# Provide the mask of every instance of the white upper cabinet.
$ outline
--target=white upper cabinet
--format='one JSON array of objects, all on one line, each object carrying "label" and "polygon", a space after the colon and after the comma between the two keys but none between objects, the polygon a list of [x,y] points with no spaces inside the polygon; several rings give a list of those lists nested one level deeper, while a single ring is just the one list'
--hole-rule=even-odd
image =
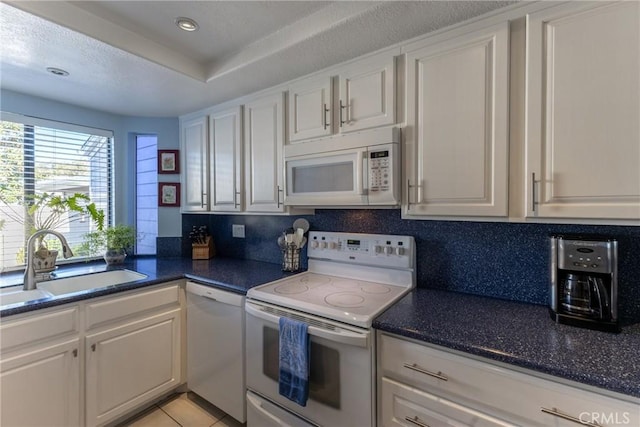
[{"label": "white upper cabinet", "polygon": [[525,212],[528,217],[549,218],[640,219],[640,2],[583,2],[550,8],[529,15],[527,25],[526,135],[526,161]]},{"label": "white upper cabinet", "polygon": [[207,162],[207,116],[202,116],[197,118],[181,122],[182,154],[182,195],[182,212],[191,212],[206,211],[208,207]]},{"label": "white upper cabinet", "polygon": [[395,110],[395,86],[396,82],[395,69],[395,59],[389,52],[353,63],[340,70],[338,76],[339,93],[337,125],[340,133],[356,131],[376,127],[395,124],[396,119]]},{"label": "white upper cabinet", "polygon": [[284,110],[284,93],[276,92],[246,103],[244,107],[244,143],[245,165],[245,210],[251,212],[285,212],[283,203],[284,191],[283,180]]},{"label": "white upper cabinet", "polygon": [[333,110],[332,83],[332,78],[329,76],[321,76],[323,77],[301,81],[289,87],[289,137],[291,141],[327,136],[332,134],[332,119],[331,115]]},{"label": "white upper cabinet", "polygon": [[310,77],[291,84],[288,89],[289,93],[289,143],[388,125],[396,124],[396,78],[395,51],[386,51],[343,66],[333,71]]},{"label": "white upper cabinet", "polygon": [[210,211],[242,211],[243,207],[242,192],[242,110],[240,106],[213,113],[209,117],[209,183],[211,190]]},{"label": "white upper cabinet", "polygon": [[456,37],[435,42],[426,40],[423,46],[416,46],[407,52],[407,126],[404,131],[405,139],[405,171],[403,217],[460,216],[477,216],[506,217],[508,213],[508,144],[509,24],[505,22],[493,27]]}]

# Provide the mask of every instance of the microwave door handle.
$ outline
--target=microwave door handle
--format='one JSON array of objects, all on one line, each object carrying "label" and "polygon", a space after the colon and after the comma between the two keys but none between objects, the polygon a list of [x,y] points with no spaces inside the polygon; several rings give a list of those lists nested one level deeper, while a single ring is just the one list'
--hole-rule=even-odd
[{"label": "microwave door handle", "polygon": [[[331,341],[353,346],[366,348],[368,345],[368,333],[359,333],[346,330],[342,328],[335,328],[338,330],[331,330],[309,325],[308,330],[309,335],[327,339]],[[277,327],[279,324],[279,316],[265,312],[248,303],[245,306],[245,311],[253,316],[261,319],[273,324]]]},{"label": "microwave door handle", "polygon": [[367,157],[366,155],[367,151],[358,151],[357,156],[357,164],[361,169],[360,173],[356,173],[356,190],[357,194],[362,195],[366,195],[367,188],[366,179],[367,181],[368,170]]}]

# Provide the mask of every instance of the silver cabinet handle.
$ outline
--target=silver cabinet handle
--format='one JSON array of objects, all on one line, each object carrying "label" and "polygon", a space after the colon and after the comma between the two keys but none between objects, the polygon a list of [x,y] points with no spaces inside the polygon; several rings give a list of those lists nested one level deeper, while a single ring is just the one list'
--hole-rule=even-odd
[{"label": "silver cabinet handle", "polygon": [[78,357],[78,351],[79,350],[75,349],[72,351],[73,357]]},{"label": "silver cabinet handle", "polygon": [[242,195],[241,194],[241,192],[237,191],[234,194],[234,209],[238,207],[239,205],[238,201],[238,196]]},{"label": "silver cabinet handle", "polygon": [[410,179],[407,179],[407,211],[411,210],[410,209],[411,201],[410,202],[411,194],[411,189],[412,187],[410,183]]},{"label": "silver cabinet handle", "polygon": [[412,418],[405,416],[405,420],[411,423],[420,427],[430,427],[429,425],[422,422],[418,417],[419,416],[415,416]]},{"label": "silver cabinet handle", "polygon": [[342,127],[345,122],[347,121],[343,120],[343,109],[346,109],[347,105],[345,104],[343,104],[342,100],[339,100],[339,111],[340,127]]},{"label": "silver cabinet handle", "polygon": [[201,207],[204,208],[205,206],[205,199],[207,195],[207,193],[203,192],[201,194]]},{"label": "silver cabinet handle", "polygon": [[96,350],[96,345],[95,343],[91,345],[91,349],[94,353]]},{"label": "silver cabinet handle", "polygon": [[439,379],[443,381],[448,381],[448,377],[444,375],[439,371],[436,373],[427,370],[421,367],[414,363],[413,364],[409,364],[405,363],[403,366],[408,369]]},{"label": "silver cabinet handle", "polygon": [[327,105],[325,102],[324,106],[323,121],[324,122],[323,125],[324,129],[326,130],[330,124],[327,120],[327,114],[329,111],[328,107],[327,109]]},{"label": "silver cabinet handle", "polygon": [[536,193],[536,181],[535,172],[533,172],[532,175],[532,185],[531,189],[532,199],[532,212],[536,211],[537,200]]},{"label": "silver cabinet handle", "polygon": [[283,193],[284,190],[278,185],[277,188],[277,208],[281,208],[279,207],[283,204],[280,200],[280,193]]},{"label": "silver cabinet handle", "polygon": [[550,409],[541,407],[541,412],[545,413],[579,424],[586,426],[593,427],[603,427],[596,422],[591,422],[583,421],[580,419],[570,415],[564,413],[560,411],[555,408]]}]

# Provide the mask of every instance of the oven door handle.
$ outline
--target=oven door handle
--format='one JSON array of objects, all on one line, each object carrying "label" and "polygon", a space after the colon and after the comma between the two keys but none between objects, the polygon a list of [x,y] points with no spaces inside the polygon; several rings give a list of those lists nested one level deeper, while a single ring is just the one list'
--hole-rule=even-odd
[{"label": "oven door handle", "polygon": [[[315,337],[324,338],[333,342],[337,342],[343,344],[360,347],[367,348],[369,343],[369,331],[365,332],[361,332],[351,331],[338,326],[332,329],[325,328],[321,326],[308,325],[308,334]],[[245,306],[246,312],[256,317],[278,326],[280,316],[263,311],[248,302]]]}]

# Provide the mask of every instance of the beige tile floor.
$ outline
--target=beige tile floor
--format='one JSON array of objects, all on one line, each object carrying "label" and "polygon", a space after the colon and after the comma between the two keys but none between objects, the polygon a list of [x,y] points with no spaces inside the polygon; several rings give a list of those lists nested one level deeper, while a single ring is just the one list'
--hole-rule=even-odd
[{"label": "beige tile floor", "polygon": [[214,406],[192,393],[182,393],[171,396],[167,399],[156,404],[133,418],[128,420],[118,427],[236,427],[240,427],[245,425],[240,423]]}]

